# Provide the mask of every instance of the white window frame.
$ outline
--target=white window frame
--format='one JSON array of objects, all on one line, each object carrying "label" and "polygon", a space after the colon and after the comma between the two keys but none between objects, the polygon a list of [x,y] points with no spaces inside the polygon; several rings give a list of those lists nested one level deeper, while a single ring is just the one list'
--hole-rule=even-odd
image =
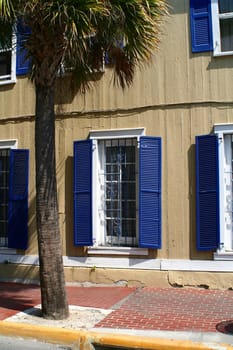
[{"label": "white window frame", "polygon": [[2,85],[11,84],[16,82],[16,35],[17,34],[13,33],[12,38],[12,47],[7,50],[3,50],[0,52],[11,51],[11,73],[8,75],[4,76],[0,76],[0,86]]},{"label": "white window frame", "polygon": [[233,51],[221,51],[221,45],[220,26],[220,19],[227,19],[232,18],[233,21],[233,12],[224,14],[219,14],[218,0],[211,0],[211,10],[212,20],[213,40],[213,55],[216,56],[222,56],[233,55]]},{"label": "white window frame", "polygon": [[226,193],[225,188],[226,186],[224,172],[226,170],[227,164],[226,160],[227,156],[225,152],[225,144],[224,139],[226,135],[233,135],[233,124],[214,124],[214,133],[218,136],[219,156],[219,198],[220,232],[220,247],[214,255],[215,260],[225,259],[228,260],[233,260],[233,248],[230,249],[229,247],[233,238],[233,231],[231,237],[227,236],[227,232],[225,228],[227,224],[225,221]]},{"label": "white window frame", "polygon": [[98,245],[98,235],[101,234],[101,219],[99,216],[99,209],[101,205],[101,193],[100,195],[101,190],[99,184],[98,176],[100,165],[99,153],[98,146],[98,141],[108,139],[115,139],[136,138],[139,143],[140,137],[145,135],[145,128],[135,128],[131,129],[122,129],[100,130],[96,130],[90,131],[89,135],[89,139],[93,139],[93,177],[92,175],[93,195],[92,203],[93,209],[93,225],[94,223],[93,232],[93,247],[88,247],[88,254],[109,254],[132,255],[148,255],[148,249],[131,247],[103,247]]},{"label": "white window frame", "polygon": [[[11,140],[0,140],[0,149],[7,148],[13,149],[17,149],[18,147],[18,141],[17,139],[13,139]],[[0,255],[3,254],[16,254],[16,249],[14,249],[6,247],[0,247]]]}]

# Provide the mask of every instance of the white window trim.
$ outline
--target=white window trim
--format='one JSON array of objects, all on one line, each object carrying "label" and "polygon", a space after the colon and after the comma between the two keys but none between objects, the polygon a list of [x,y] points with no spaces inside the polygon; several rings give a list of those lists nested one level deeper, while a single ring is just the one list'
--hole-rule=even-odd
[{"label": "white window trim", "polygon": [[132,138],[137,138],[138,141],[140,137],[145,135],[145,128],[136,128],[130,129],[126,128],[124,129],[114,129],[100,130],[96,130],[90,131],[89,135],[89,139],[95,139],[100,140],[109,139]]},{"label": "white window trim", "polygon": [[130,256],[134,256],[138,255],[143,256],[148,256],[148,249],[146,248],[142,248],[118,247],[88,247],[88,253],[90,256],[92,255],[96,256],[101,255],[99,256],[107,255],[111,255]]},{"label": "white window trim", "polygon": [[3,85],[11,84],[16,83],[16,36],[15,32],[12,36],[12,40],[11,55],[11,72],[10,79],[5,79],[8,78],[10,77],[8,76],[0,76],[0,86]]},{"label": "white window trim", "polygon": [[[111,139],[132,138],[136,138],[139,142],[140,137],[145,135],[145,128],[134,128],[130,129],[126,128],[124,129],[95,130],[90,131],[89,135],[89,139],[93,139],[93,174],[98,174],[99,163],[98,154],[97,144],[98,140]],[[137,255],[148,256],[148,249],[142,248],[118,247],[103,247],[95,246],[95,227],[93,227],[93,247],[88,247],[88,255],[115,255],[130,256]],[[92,219],[94,224],[100,220],[98,214],[98,206],[100,195],[99,193],[98,178],[97,176],[93,176],[93,197],[92,201],[93,211],[93,215]]]},{"label": "white window trim", "polygon": [[219,14],[218,0],[211,0],[211,9],[212,21],[213,41],[213,55],[216,56],[224,56],[233,55],[233,51],[226,51],[222,52],[221,50],[221,46],[220,27],[220,18],[232,18],[233,20],[233,13],[223,14]]},{"label": "white window trim", "polygon": [[18,140],[16,139],[12,139],[14,140],[0,140],[0,149],[6,148],[17,149],[18,147]]},{"label": "white window trim", "polygon": [[[224,176],[223,171],[219,171],[219,201],[220,229],[220,248],[214,254],[214,259],[217,260],[233,260],[233,251],[226,251],[224,244],[226,240],[225,236],[224,227],[224,215],[225,200],[224,191],[220,190],[224,188]],[[214,127],[214,132],[217,136],[218,138],[219,150],[219,169],[223,169],[224,168],[225,160],[224,144],[223,140],[225,135],[229,134],[233,134],[233,124],[215,124]]]}]

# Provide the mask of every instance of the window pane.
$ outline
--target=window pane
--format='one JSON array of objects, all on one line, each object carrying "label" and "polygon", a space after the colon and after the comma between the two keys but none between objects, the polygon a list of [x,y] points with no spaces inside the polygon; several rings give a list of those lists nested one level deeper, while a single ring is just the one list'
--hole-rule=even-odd
[{"label": "window pane", "polygon": [[222,52],[229,51],[233,51],[233,19],[223,19],[225,20],[220,20],[220,24],[221,40],[221,50]]},{"label": "window pane", "polygon": [[122,204],[122,217],[125,218],[136,218],[136,210],[135,201],[123,201]]},{"label": "window pane", "polygon": [[0,52],[0,76],[10,75],[11,73],[11,51],[8,51],[4,52]]},{"label": "window pane", "polygon": [[106,181],[117,181],[119,174],[119,170],[117,165],[112,164],[108,165],[107,163],[106,168]]},{"label": "window pane", "polygon": [[133,183],[126,182],[128,183],[123,183],[122,185],[122,189],[121,198],[126,200],[130,200],[134,199],[135,201],[136,197],[136,194],[135,185],[134,181]]},{"label": "window pane", "polygon": [[122,223],[123,232],[122,235],[124,237],[135,237],[136,235],[135,236],[136,230],[136,224],[135,220],[123,220]]},{"label": "window pane", "polygon": [[105,244],[112,246],[133,246],[137,245],[136,232],[136,143],[136,139],[116,139],[104,141],[105,151],[104,180],[105,178],[105,229]]},{"label": "window pane", "polygon": [[2,39],[4,40],[0,46],[0,79],[10,79],[11,75],[11,61],[12,49],[11,51],[12,43],[12,31],[10,28],[10,33],[7,29],[6,31],[2,33],[3,35]]},{"label": "window pane", "polygon": [[120,195],[119,188],[119,184],[115,182],[111,182],[113,183],[106,183],[106,199],[112,200],[116,200],[119,199]]},{"label": "window pane", "polygon": [[127,166],[122,167],[122,180],[125,181],[129,180],[131,181],[135,181],[135,165],[133,162],[132,164],[128,164]]},{"label": "window pane", "polygon": [[219,0],[219,13],[233,12],[233,1],[231,0]]},{"label": "window pane", "polygon": [[8,196],[9,184],[8,186],[9,180],[9,158],[10,150],[8,149],[0,149],[0,246],[7,246],[8,244]]}]

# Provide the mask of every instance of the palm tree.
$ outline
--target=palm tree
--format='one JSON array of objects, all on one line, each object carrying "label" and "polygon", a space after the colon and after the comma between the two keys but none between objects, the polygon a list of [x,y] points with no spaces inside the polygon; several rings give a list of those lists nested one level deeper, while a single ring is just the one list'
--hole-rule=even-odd
[{"label": "palm tree", "polygon": [[35,0],[0,0],[0,41],[3,46],[12,25],[18,21],[23,25],[29,26],[30,33],[23,42],[32,63],[31,78],[34,82],[36,95],[35,122],[36,191],[36,207],[37,231],[39,252],[42,311],[45,318],[63,319],[68,316],[68,305],[66,296],[58,213],[55,153],[55,121],[54,102],[55,84],[61,65],[72,67],[71,73],[75,76],[80,87],[85,87],[93,69],[102,66],[103,54],[106,53],[115,70],[115,80],[123,89],[132,83],[136,67],[141,63],[148,60],[158,45],[161,20],[167,12],[166,0],[55,0],[51,1]]}]

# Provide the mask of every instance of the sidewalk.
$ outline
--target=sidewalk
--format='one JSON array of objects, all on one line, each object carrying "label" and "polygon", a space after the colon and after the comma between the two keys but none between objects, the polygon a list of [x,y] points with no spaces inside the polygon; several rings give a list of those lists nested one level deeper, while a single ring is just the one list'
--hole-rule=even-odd
[{"label": "sidewalk", "polygon": [[[115,333],[157,336],[162,338],[167,337],[175,339],[188,339],[208,342],[212,340],[217,343],[225,343],[233,345],[233,290],[228,290],[224,291],[193,288],[132,288],[113,286],[91,286],[86,287],[82,286],[67,286],[68,300],[70,305],[105,309],[110,311],[109,315],[93,326],[95,331],[115,332]],[[8,283],[0,282],[0,320],[4,320],[10,316],[39,304],[40,304],[40,290],[38,286],[34,285],[26,285],[14,283]]]}]

